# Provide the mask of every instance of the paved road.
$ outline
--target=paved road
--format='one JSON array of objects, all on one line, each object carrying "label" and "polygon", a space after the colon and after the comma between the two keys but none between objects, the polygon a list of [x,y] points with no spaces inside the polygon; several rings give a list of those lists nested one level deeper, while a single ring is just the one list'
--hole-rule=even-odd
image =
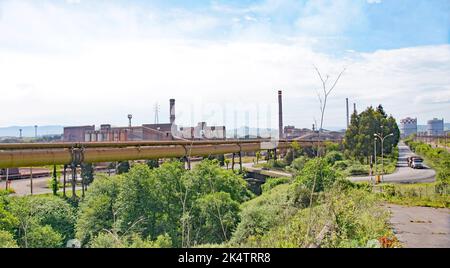
[{"label": "paved road", "polygon": [[438,208],[440,209],[425,207],[408,207],[390,204],[387,205],[390,210],[392,215],[391,222],[397,237],[404,247],[409,248],[450,248],[450,209],[446,208]]},{"label": "paved road", "polygon": [[[293,175],[289,173],[277,170],[264,170],[261,168],[253,167],[254,163],[243,163],[243,168],[245,168],[250,171],[253,171],[265,173],[273,175],[275,177],[292,177]],[[258,163],[263,163],[266,161],[261,161]],[[237,168],[239,168],[239,164],[238,163]],[[235,167],[236,169],[236,166]]]},{"label": "paved road", "polygon": [[[427,167],[423,169],[413,169],[407,166],[406,158],[409,156],[415,155],[409,148],[407,145],[402,142],[400,142],[398,146],[399,150],[399,155],[396,172],[384,176],[384,182],[401,183],[407,183],[430,182],[434,182],[436,174],[434,170]],[[370,176],[366,176],[362,177],[354,177],[348,178],[352,181],[370,181]]]},{"label": "paved road", "polygon": [[[30,179],[21,179],[17,180],[11,180],[11,186],[15,191],[15,196],[21,196],[30,195]],[[47,186],[50,179],[49,177],[43,177],[41,178],[34,178],[33,181],[33,194],[39,194],[52,193],[52,189],[48,188]],[[0,184],[0,189],[5,189],[5,181],[3,180]],[[71,186],[68,182],[66,185],[66,191],[71,191]],[[81,187],[77,187],[76,190],[81,189]]]}]

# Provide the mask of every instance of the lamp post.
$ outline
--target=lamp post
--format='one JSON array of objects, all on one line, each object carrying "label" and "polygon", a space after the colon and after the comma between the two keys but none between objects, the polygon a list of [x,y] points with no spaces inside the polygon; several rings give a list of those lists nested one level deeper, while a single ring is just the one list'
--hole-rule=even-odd
[{"label": "lamp post", "polygon": [[376,181],[377,165],[377,160],[376,155],[377,157],[376,148],[376,143],[377,137],[375,137],[374,140],[374,158],[373,156],[374,162],[374,170],[373,174],[375,175],[375,179]]},{"label": "lamp post", "polygon": [[394,135],[395,134],[391,133],[386,136],[383,136],[382,132],[381,134],[374,133],[375,139],[378,138],[379,138],[381,142],[381,149],[382,167],[382,182],[384,178],[384,139],[386,138]]}]

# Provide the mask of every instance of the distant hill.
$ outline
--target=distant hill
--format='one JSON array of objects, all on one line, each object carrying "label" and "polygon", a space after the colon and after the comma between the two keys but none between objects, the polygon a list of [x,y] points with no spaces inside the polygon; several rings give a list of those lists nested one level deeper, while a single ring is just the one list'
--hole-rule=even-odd
[{"label": "distant hill", "polygon": [[[249,133],[250,138],[256,138],[257,132],[258,134],[258,130],[257,128],[253,128],[244,127],[244,126],[237,129],[237,134],[238,138],[244,138],[247,134],[247,128],[248,128],[248,135]],[[270,136],[274,137],[278,137],[278,130],[276,129],[259,128],[259,135],[262,137],[270,137]],[[234,134],[236,129],[227,129],[226,134],[227,138],[234,138]]]},{"label": "distant hill", "polygon": [[[19,135],[19,129],[22,129],[22,136],[25,137],[34,137],[35,135],[35,130],[34,126],[11,126],[9,127],[0,127],[0,137],[18,137]],[[55,135],[62,134],[64,126],[56,125],[49,125],[45,126],[38,126],[38,136],[49,135]]]}]

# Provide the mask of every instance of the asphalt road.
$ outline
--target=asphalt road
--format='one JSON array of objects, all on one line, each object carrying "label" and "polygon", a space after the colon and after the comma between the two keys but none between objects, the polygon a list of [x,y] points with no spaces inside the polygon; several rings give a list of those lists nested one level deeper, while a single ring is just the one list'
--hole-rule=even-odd
[{"label": "asphalt road", "polygon": [[[397,166],[397,168],[393,174],[384,175],[384,178],[383,182],[400,183],[409,183],[430,182],[434,182],[436,174],[434,170],[427,167],[423,169],[413,169],[407,166],[406,158],[409,156],[415,155],[405,143],[400,142],[398,146],[399,150],[399,156]],[[370,176],[365,176],[361,177],[350,177],[349,179],[352,181],[370,181]]]},{"label": "asphalt road", "polygon": [[388,204],[388,207],[391,212],[391,223],[398,239],[402,243],[405,248],[450,248],[450,209],[446,208],[413,207],[410,207]]},{"label": "asphalt road", "polygon": [[[30,183],[30,179],[20,179],[18,180],[11,180],[11,186],[14,190],[15,192],[14,196],[22,196],[29,195],[31,194]],[[42,177],[40,178],[34,178],[33,181],[33,194],[39,194],[52,193],[52,189],[48,188],[47,186],[50,179],[49,177]],[[0,182],[0,189],[5,189],[5,180],[4,180]],[[66,191],[70,191],[72,190],[71,185],[72,184],[68,183],[66,185]],[[81,187],[77,187],[76,190],[81,189]],[[60,192],[62,192],[62,189],[60,189]],[[62,183],[62,178],[61,181]]]}]

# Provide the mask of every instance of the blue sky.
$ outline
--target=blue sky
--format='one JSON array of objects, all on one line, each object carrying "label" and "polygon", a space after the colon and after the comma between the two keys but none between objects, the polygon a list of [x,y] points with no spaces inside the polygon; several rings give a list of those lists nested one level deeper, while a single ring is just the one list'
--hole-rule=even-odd
[{"label": "blue sky", "polygon": [[[161,105],[160,119],[167,116],[167,103],[169,98],[177,98],[180,124],[188,125],[204,119],[216,124],[229,124],[234,110],[249,110],[253,116],[257,107],[271,107],[276,110],[276,89],[284,89],[286,101],[285,112],[286,123],[308,128],[319,116],[316,92],[320,84],[312,66],[316,64],[322,72],[335,77],[344,66],[348,68],[331,99],[325,126],[336,127],[345,125],[344,99],[348,97],[360,107],[383,103],[388,111],[398,118],[407,116],[418,117],[420,123],[432,117],[450,118],[450,39],[450,0],[340,0],[180,1],[48,0],[22,1],[0,0],[0,72],[5,76],[0,81],[2,96],[7,105],[0,120],[0,126],[33,124],[77,124],[110,122],[117,125],[126,124],[126,114],[133,113],[137,124],[154,121],[153,106],[156,101]],[[276,112],[263,116],[260,125],[276,124]],[[83,109],[66,109],[79,103],[73,95],[83,96]],[[54,108],[64,110],[64,114],[54,112]]]}]

